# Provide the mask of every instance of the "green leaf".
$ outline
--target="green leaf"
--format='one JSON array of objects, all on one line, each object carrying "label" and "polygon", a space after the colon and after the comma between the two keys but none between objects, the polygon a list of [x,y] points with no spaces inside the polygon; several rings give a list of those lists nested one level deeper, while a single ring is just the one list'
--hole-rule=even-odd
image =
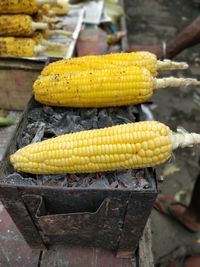
[{"label": "green leaf", "polygon": [[8,126],[17,124],[18,121],[15,119],[6,118],[4,117],[0,117],[0,127]]}]

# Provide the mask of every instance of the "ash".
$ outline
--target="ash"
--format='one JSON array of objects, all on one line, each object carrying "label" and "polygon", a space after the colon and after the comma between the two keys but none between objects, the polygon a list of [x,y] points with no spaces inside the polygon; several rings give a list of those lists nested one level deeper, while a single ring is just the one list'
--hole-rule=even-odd
[{"label": "ash", "polygon": [[[34,104],[27,112],[23,130],[17,139],[17,149],[32,143],[38,142],[50,138],[64,134],[85,130],[102,128],[125,123],[135,122],[139,117],[139,109],[135,106],[100,109],[81,109],[65,108],[44,106],[34,101]],[[6,178],[6,183],[15,184],[21,184],[45,186],[50,186],[88,188],[117,188],[122,189],[128,188],[136,190],[150,190],[152,186],[147,170],[141,169],[143,170],[130,170],[110,172],[86,174],[72,174],[50,175],[35,175],[24,173],[13,173]]]}]

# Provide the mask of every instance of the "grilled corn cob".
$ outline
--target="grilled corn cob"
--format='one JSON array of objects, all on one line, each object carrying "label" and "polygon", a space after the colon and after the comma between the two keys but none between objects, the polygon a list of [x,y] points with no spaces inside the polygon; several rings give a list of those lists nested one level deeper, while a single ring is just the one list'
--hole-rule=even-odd
[{"label": "grilled corn cob", "polygon": [[60,6],[52,6],[52,10],[55,14],[60,15],[67,15],[68,12],[70,7],[69,3],[66,2],[68,1],[62,0],[57,0],[57,1]]},{"label": "grilled corn cob", "polygon": [[36,44],[34,40],[30,38],[23,38],[5,37],[1,37],[0,40],[0,56],[7,56],[26,57],[32,57],[34,56],[36,52],[35,50],[37,49]]},{"label": "grilled corn cob", "polygon": [[90,130],[64,135],[37,143],[31,144],[19,150],[10,157],[10,160],[16,170],[36,174],[76,173],[111,171],[122,169],[152,167],[165,162],[171,157],[172,150],[178,147],[189,146],[200,143],[200,135],[183,133],[174,133],[164,124],[154,121],[131,123],[102,129]]},{"label": "grilled corn cob", "polygon": [[35,82],[33,88],[36,100],[44,104],[56,106],[79,107],[99,107],[118,106],[143,103],[151,97],[154,89],[163,88],[170,86],[177,87],[189,84],[200,84],[194,79],[172,78],[174,77],[159,79],[153,78],[149,71],[145,68],[131,67],[121,67],[113,66],[113,69],[95,70],[90,70],[75,72],[69,72],[65,74],[41,76]]},{"label": "grilled corn cob", "polygon": [[46,3],[52,4],[56,4],[57,6],[57,1],[55,0],[1,0],[0,3],[0,14],[18,14],[22,13],[27,14],[33,14],[37,12],[40,6]]},{"label": "grilled corn cob", "polygon": [[59,47],[62,47],[62,44],[58,44],[53,42],[49,42],[45,40],[42,40],[30,38],[24,38],[4,37],[0,37],[0,56],[6,56],[25,57],[34,57],[38,55],[39,53],[44,52],[50,47],[56,49]]},{"label": "grilled corn cob", "polygon": [[32,20],[31,16],[27,15],[1,15],[0,18],[0,36],[12,36],[29,37],[33,36],[34,32],[37,30],[44,30],[48,28],[48,24],[47,23],[43,23],[35,22]]},{"label": "grilled corn cob", "polygon": [[165,70],[180,69],[184,69],[188,67],[187,63],[179,62],[174,62],[169,60],[159,61],[154,54],[147,52],[134,52],[130,53],[118,53],[102,55],[91,56],[87,56],[76,58],[66,59],[55,62],[50,64],[43,69],[42,75],[57,74],[63,74],[69,71],[91,70],[97,69],[112,68],[116,66],[122,67],[129,66],[145,67],[150,71],[153,76],[157,76],[157,70]]}]

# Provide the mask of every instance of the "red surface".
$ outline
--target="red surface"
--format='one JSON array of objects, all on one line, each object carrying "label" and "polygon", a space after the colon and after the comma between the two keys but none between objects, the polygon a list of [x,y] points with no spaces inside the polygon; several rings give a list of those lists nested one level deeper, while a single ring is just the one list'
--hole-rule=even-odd
[{"label": "red surface", "polygon": [[40,265],[38,265],[39,259],[41,251],[34,250],[36,251],[31,250],[24,240],[8,214],[5,210],[1,204],[0,207],[0,267],[65,267],[131,267],[135,266],[131,259],[117,259],[111,252],[99,249],[93,248],[69,247],[66,248],[62,247],[57,247],[52,249],[48,251],[43,251],[40,261]]},{"label": "red surface", "polygon": [[5,267],[9,266],[9,267],[13,266],[14,267],[35,267],[37,266],[40,253],[40,251],[32,251],[28,246],[19,232],[8,214],[1,204],[0,206],[0,266]]}]

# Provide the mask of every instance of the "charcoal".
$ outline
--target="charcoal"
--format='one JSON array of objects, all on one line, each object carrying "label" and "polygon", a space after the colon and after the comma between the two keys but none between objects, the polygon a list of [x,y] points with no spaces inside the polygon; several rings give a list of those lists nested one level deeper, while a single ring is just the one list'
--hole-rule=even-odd
[{"label": "charcoal", "polygon": [[98,128],[101,128],[113,126],[113,122],[111,118],[107,116],[101,116],[98,121]]},{"label": "charcoal", "polygon": [[45,127],[45,123],[43,122],[42,121],[39,125],[34,137],[35,138],[33,138],[31,143],[35,143],[41,141],[44,135]]},{"label": "charcoal", "polygon": [[[134,122],[138,114],[138,110],[135,106],[95,109],[82,109],[44,106],[38,103],[28,112],[28,121],[25,125],[24,131],[17,140],[17,144],[18,148],[22,147],[31,143],[68,133],[92,129],[108,127],[113,125]],[[21,174],[18,176],[20,184],[23,179],[27,182],[25,183],[50,186],[73,187],[86,188],[84,187],[97,188],[134,188],[134,190],[138,190],[142,188],[148,190],[151,186],[147,180],[146,180],[144,171],[138,170],[127,170],[125,171],[107,172],[103,173],[81,174],[44,175]],[[31,179],[27,179],[30,175]]]},{"label": "charcoal", "polygon": [[80,122],[80,123],[83,128],[83,129],[88,130],[92,129],[93,127],[93,121],[91,120],[84,120]]},{"label": "charcoal", "polygon": [[117,174],[117,178],[120,184],[124,186],[125,187],[129,188],[130,187],[134,187],[136,184],[135,179],[134,179],[132,174],[132,170],[127,170],[129,171],[118,172]]},{"label": "charcoal", "polygon": [[25,132],[23,136],[18,138],[18,147],[20,148],[25,146],[29,144],[30,144],[32,138],[30,134],[26,133]]},{"label": "charcoal", "polygon": [[93,188],[109,188],[110,186],[108,180],[106,178],[102,178],[104,179],[94,180],[94,182],[92,182],[92,184],[88,187]]},{"label": "charcoal", "polygon": [[81,119],[88,119],[86,118],[90,119],[94,117],[95,116],[97,116],[97,111],[99,110],[95,109],[86,109],[82,112],[83,116],[82,114]]},{"label": "charcoal", "polygon": [[31,110],[28,114],[28,119],[33,121],[37,121],[42,120],[43,114],[41,111],[41,108],[35,108]]},{"label": "charcoal", "polygon": [[38,184],[43,185],[51,186],[54,185],[60,186],[64,187],[62,186],[67,186],[67,181],[66,176],[68,175],[64,174],[59,174],[55,175],[38,175],[36,176],[37,182]]},{"label": "charcoal", "polygon": [[18,173],[14,173],[12,174],[11,174],[6,177],[6,181],[5,182],[9,184],[27,185],[36,185],[36,181],[34,179],[30,178],[25,178]]},{"label": "charcoal", "polygon": [[52,108],[48,106],[44,106],[43,109],[44,113],[46,113],[46,114],[51,116],[54,115],[54,111],[53,108]]}]

